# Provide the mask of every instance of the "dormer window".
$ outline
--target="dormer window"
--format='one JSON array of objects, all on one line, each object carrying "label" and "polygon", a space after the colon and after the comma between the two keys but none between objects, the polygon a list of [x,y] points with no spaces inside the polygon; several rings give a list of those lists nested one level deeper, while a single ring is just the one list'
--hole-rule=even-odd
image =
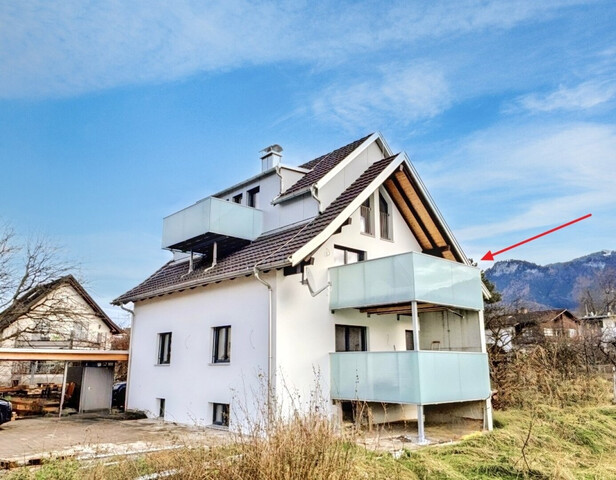
[{"label": "dormer window", "polygon": [[247,191],[247,204],[249,207],[258,208],[258,201],[259,197],[260,187],[257,186],[257,187]]},{"label": "dormer window", "polygon": [[360,232],[365,234],[372,235],[374,234],[374,218],[372,204],[372,195],[360,206]]}]

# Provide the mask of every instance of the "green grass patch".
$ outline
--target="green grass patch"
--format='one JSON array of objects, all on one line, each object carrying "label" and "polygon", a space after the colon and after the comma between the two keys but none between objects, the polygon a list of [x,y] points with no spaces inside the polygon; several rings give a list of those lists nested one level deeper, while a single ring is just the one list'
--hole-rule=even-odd
[{"label": "green grass patch", "polygon": [[132,479],[148,473],[177,470],[177,475],[165,477],[171,479],[248,479],[252,480],[291,479],[365,479],[369,480],[466,479],[616,479],[616,406],[558,408],[541,405],[531,410],[513,409],[495,412],[495,431],[485,434],[472,434],[453,445],[428,447],[405,452],[398,460],[386,452],[372,452],[338,437],[324,424],[299,424],[280,431],[271,441],[260,438],[242,445],[233,445],[209,450],[204,448],[175,450],[147,455],[137,458],[119,458],[117,464],[81,464],[73,460],[50,462],[39,468],[23,468],[0,475],[5,480],[57,480]]}]

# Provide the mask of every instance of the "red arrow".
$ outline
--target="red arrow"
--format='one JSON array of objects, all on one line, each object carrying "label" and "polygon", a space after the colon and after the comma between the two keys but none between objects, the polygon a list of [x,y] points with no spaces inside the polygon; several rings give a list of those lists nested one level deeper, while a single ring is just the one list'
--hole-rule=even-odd
[{"label": "red arrow", "polygon": [[590,213],[586,215],[554,228],[542,233],[525,240],[503,249],[493,253],[489,250],[480,260],[487,261],[493,261],[495,256],[524,244],[556,231],[563,228],[585,219],[591,217]]}]

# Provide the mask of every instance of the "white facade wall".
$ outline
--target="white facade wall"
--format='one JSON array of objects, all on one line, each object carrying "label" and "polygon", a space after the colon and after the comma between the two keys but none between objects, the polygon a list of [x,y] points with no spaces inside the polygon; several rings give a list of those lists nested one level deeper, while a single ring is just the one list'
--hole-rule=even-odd
[{"label": "white facade wall", "polygon": [[[276,340],[277,390],[279,396],[285,396],[288,390],[299,393],[299,399],[310,400],[318,375],[321,396],[329,400],[329,353],[335,352],[335,325],[354,325],[367,327],[367,348],[371,351],[397,351],[406,349],[405,330],[412,330],[411,316],[401,317],[398,322],[396,315],[374,315],[370,317],[356,309],[340,310],[333,314],[329,308],[329,288],[313,298],[307,286],[301,284],[302,274],[286,276],[279,270],[276,283]],[[310,266],[316,282],[315,289],[327,284],[327,268],[334,266],[333,248],[337,245],[364,251],[370,259],[412,251],[422,250],[398,211],[394,207],[392,221],[394,241],[382,240],[377,237],[360,233],[359,209],[351,217],[351,224],[343,227],[341,232],[330,237],[313,255],[314,265]],[[408,415],[414,415],[414,411],[410,411]]]},{"label": "white facade wall", "polygon": [[[208,425],[212,423],[212,402],[230,404],[232,428],[240,413],[238,400],[252,413],[263,406],[255,402],[253,394],[261,389],[267,371],[268,303],[267,289],[253,277],[242,278],[136,303],[132,334],[133,341],[128,399],[128,408],[146,411],[149,416],[157,417],[159,411],[158,398],[165,398],[165,420],[182,423]],[[231,355],[229,364],[212,364],[212,328],[231,325]],[[171,360],[169,365],[157,365],[158,333],[172,332]]]}]

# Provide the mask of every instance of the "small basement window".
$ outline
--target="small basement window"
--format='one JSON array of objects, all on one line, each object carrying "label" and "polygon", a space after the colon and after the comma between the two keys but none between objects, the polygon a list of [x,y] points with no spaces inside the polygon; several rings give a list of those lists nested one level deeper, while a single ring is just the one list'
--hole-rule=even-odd
[{"label": "small basement window", "polygon": [[165,398],[159,398],[157,399],[158,403],[158,408],[159,412],[158,413],[158,417],[164,419],[165,415],[165,402],[166,404]]},{"label": "small basement window", "polygon": [[229,425],[229,404],[213,403],[213,419],[212,421],[213,425],[223,426],[228,427]]}]

